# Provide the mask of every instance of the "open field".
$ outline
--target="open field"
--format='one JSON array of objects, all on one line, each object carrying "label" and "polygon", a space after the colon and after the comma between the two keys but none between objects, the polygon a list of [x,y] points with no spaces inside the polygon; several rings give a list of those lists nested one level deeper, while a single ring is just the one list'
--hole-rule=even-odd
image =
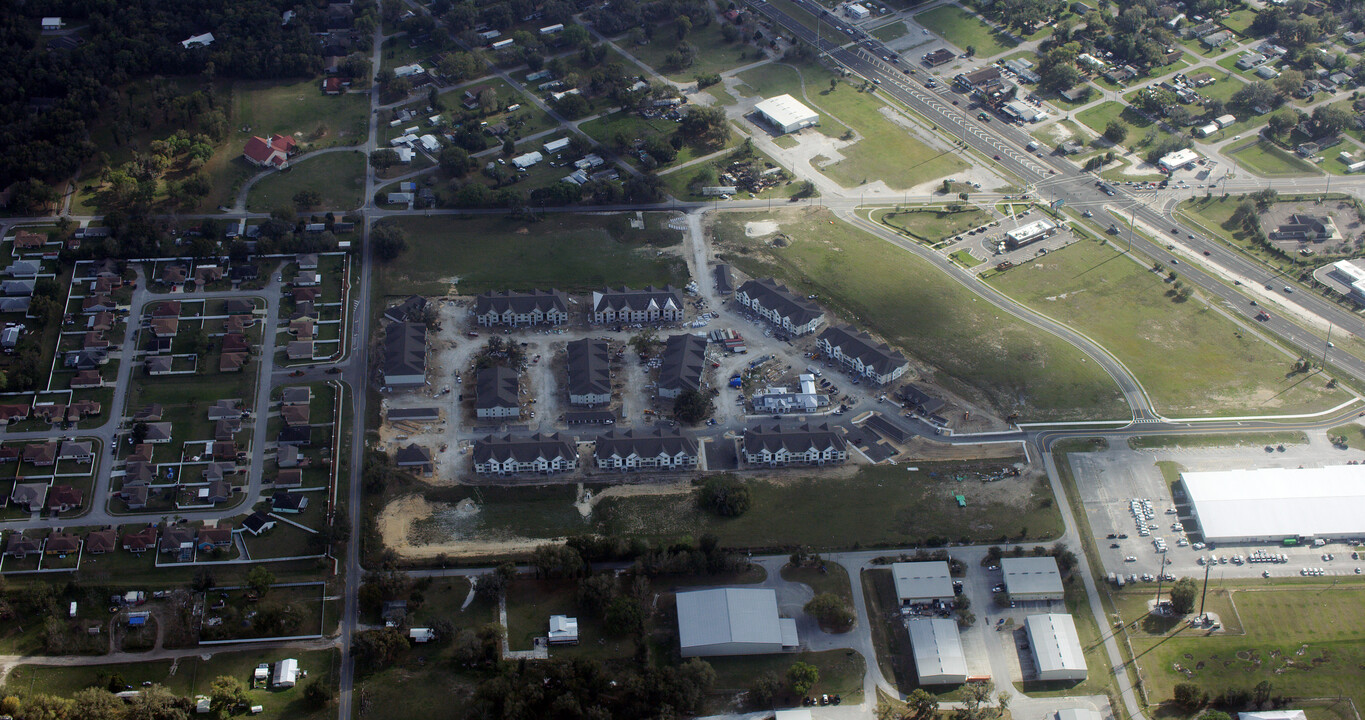
[{"label": "open field", "polygon": [[[1003,315],[912,254],[843,223],[831,223],[832,215],[820,209],[770,213],[731,213],[719,219],[715,228],[717,250],[751,277],[774,276],[804,294],[819,294],[821,303],[839,315],[880,334],[927,368],[911,368],[930,381],[990,404],[1003,416],[1017,411],[1027,419],[1104,418],[1120,412],[1121,402],[1111,378],[1093,363],[1087,363],[1079,351],[1051,335]],[[744,230],[746,222],[775,220],[792,244],[779,248],[771,244],[771,237],[746,238]]]},{"label": "open field", "polygon": [[1365,427],[1358,423],[1352,423],[1332,428],[1329,432],[1329,436],[1339,436],[1345,438],[1346,446],[1353,449],[1365,449]]},{"label": "open field", "polygon": [[[849,468],[748,482],[753,507],[740,518],[721,518],[699,509],[692,485],[680,484],[650,493],[614,492],[604,485],[591,486],[600,499],[589,518],[582,517],[574,507],[575,489],[572,485],[472,489],[460,486],[427,490],[424,512],[407,530],[407,549],[414,556],[433,555],[428,550],[448,550],[451,555],[475,553],[482,548],[518,551],[544,540],[591,532],[665,542],[711,533],[725,546],[744,549],[784,551],[802,545],[816,552],[855,547],[995,541],[1022,537],[1040,541],[1060,535],[1061,521],[1047,483],[1032,477],[1011,478],[987,484],[973,479],[956,482],[957,475],[981,467],[999,468],[1012,460],[974,463],[919,463],[917,473],[900,466]],[[458,513],[454,506],[466,498],[476,502],[477,513]],[[953,496],[964,495],[968,506],[959,508]],[[514,544],[497,543],[515,538]]]},{"label": "open field", "polygon": [[646,214],[646,230],[631,229],[628,215],[549,215],[537,224],[491,216],[418,218],[410,217],[398,221],[407,233],[408,249],[399,258],[378,268],[377,297],[411,294],[445,295],[454,283],[459,294],[476,294],[489,290],[556,288],[567,291],[583,291],[607,286],[684,285],[688,281],[684,260],[666,250],[662,256],[659,249],[678,245],[682,233],[663,227],[669,218],[663,213]]},{"label": "open field", "polygon": [[970,46],[974,48],[977,55],[984,57],[992,56],[1004,52],[1017,44],[1003,33],[989,25],[974,14],[957,6],[945,5],[914,16],[915,21],[959,48],[964,50]]},{"label": "open field", "polygon": [[1098,136],[1102,136],[1109,123],[1116,120],[1127,128],[1128,133],[1124,144],[1132,148],[1141,141],[1142,131],[1151,126],[1151,122],[1121,102],[1107,101],[1076,114],[1076,119],[1091,130]]},{"label": "open field", "polygon": [[[359,144],[366,139],[369,104],[369,95],[363,94],[322,95],[319,80],[311,79],[287,85],[270,81],[233,83],[233,126],[239,130],[234,136],[238,147],[252,135],[268,136],[277,133],[294,136],[301,145],[319,147],[337,144]],[[243,133],[239,131],[243,128],[251,128]]]},{"label": "open field", "polygon": [[1347,397],[1343,392],[1325,389],[1322,381],[1304,375],[1287,376],[1293,361],[1272,345],[1235,324],[1196,298],[1180,303],[1168,295],[1168,283],[1145,266],[1102,244],[1081,241],[991,279],[996,287],[1029,306],[1085,332],[1121,360],[1143,384],[1162,413],[1197,416],[1259,412],[1285,413],[1309,411],[1334,406]]},{"label": "open field", "polygon": [[360,152],[337,152],[306,159],[283,172],[277,172],[257,182],[248,193],[247,209],[252,212],[267,212],[280,208],[295,208],[294,195],[303,190],[318,192],[321,201],[316,209],[346,211],[361,206],[366,165],[366,158]]},{"label": "open field", "polygon": [[[729,697],[752,686],[755,678],[764,672],[771,671],[784,678],[788,667],[797,662],[805,662],[815,666],[819,672],[819,680],[808,694],[817,697],[822,694],[841,695],[844,706],[857,706],[862,700],[865,663],[861,655],[849,650],[831,650],[822,652],[804,652],[797,654],[760,655],[704,658],[716,671],[717,679],[715,690]],[[800,698],[789,693],[784,700],[792,705],[799,705]]]},{"label": "open field", "polygon": [[[1258,682],[1269,681],[1273,694],[1299,698],[1346,697],[1359,707],[1365,700],[1365,688],[1359,681],[1359,668],[1365,661],[1365,626],[1358,611],[1365,598],[1365,589],[1357,583],[1333,585],[1291,582],[1251,590],[1233,583],[1217,589],[1231,592],[1227,601],[1237,616],[1230,628],[1240,628],[1244,631],[1210,636],[1182,624],[1155,637],[1133,636],[1133,644],[1151,699],[1155,702],[1171,699],[1176,682],[1193,682],[1214,696],[1226,690],[1252,690]],[[1130,622],[1141,618],[1124,615]]]},{"label": "open field", "polygon": [[1236,162],[1246,169],[1258,175],[1269,177],[1289,177],[1315,175],[1321,173],[1315,166],[1265,141],[1258,141],[1229,153]]},{"label": "open field", "polygon": [[[851,128],[858,136],[858,141],[838,151],[845,159],[819,168],[842,186],[850,188],[879,179],[893,189],[904,189],[966,169],[967,165],[959,155],[950,149],[941,151],[922,143],[885,115],[887,105],[874,93],[865,93],[844,82],[839,83],[831,90],[828,71],[807,65],[800,66],[798,70],[790,66],[770,65],[743,72],[739,77],[759,94],[767,98],[773,94],[788,93],[810,104],[821,114],[819,131],[832,137],[843,136],[840,126]],[[826,119],[831,117],[835,122],[831,126]]]}]

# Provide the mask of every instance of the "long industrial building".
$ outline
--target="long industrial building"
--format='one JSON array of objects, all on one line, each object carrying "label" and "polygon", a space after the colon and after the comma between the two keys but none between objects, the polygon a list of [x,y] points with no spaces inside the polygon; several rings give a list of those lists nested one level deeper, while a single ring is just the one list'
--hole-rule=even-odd
[{"label": "long industrial building", "polygon": [[1037,601],[1064,600],[1064,588],[1058,566],[1054,557],[1050,556],[1038,557],[1002,558],[1000,564],[1004,578],[1004,584],[1010,600]]},{"label": "long industrial building", "polygon": [[1024,622],[1035,664],[1037,679],[1045,681],[1060,680],[1084,680],[1087,674],[1086,663],[1073,618],[1070,614],[1053,613],[1028,616]]},{"label": "long industrial building", "polygon": [[799,644],[795,619],[779,617],[775,590],[768,588],[717,588],[676,593],[676,600],[681,656],[686,657],[766,654],[795,649]]},{"label": "long industrial building", "polygon": [[902,606],[931,603],[935,601],[948,602],[954,600],[954,590],[948,561],[903,562],[891,564],[895,588],[898,599]]},{"label": "long industrial building", "polygon": [[1365,535],[1365,465],[1339,465],[1319,468],[1266,468],[1183,473],[1181,479],[1204,540],[1215,542],[1280,542],[1287,539],[1349,539]]},{"label": "long industrial building", "polygon": [[940,618],[914,618],[907,623],[912,649],[919,685],[961,684],[967,680],[967,668],[964,652],[955,620]]}]

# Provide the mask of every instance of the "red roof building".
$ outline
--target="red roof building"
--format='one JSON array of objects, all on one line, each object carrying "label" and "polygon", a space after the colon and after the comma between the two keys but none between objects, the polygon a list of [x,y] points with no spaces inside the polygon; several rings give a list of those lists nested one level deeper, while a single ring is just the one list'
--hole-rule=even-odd
[{"label": "red roof building", "polygon": [[343,93],[343,85],[341,79],[334,77],[326,79],[323,83],[322,90],[326,95],[337,95]]},{"label": "red roof building", "polygon": [[246,143],[243,154],[248,161],[258,166],[281,168],[288,166],[288,158],[295,150],[297,146],[292,137],[275,134],[269,140],[255,135]]}]

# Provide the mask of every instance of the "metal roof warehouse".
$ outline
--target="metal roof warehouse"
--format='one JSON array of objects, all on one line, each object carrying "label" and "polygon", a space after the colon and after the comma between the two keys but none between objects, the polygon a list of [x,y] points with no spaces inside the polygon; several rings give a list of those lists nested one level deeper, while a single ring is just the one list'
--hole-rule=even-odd
[{"label": "metal roof warehouse", "polygon": [[1182,473],[1181,480],[1205,541],[1230,542],[1276,542],[1289,538],[1353,538],[1365,535],[1365,465],[1340,465],[1318,468],[1264,468]]}]

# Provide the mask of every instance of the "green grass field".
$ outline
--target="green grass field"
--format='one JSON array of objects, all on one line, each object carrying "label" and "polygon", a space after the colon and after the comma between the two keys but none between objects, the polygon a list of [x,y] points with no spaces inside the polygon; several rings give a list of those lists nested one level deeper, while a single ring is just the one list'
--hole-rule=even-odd
[{"label": "green grass field", "polygon": [[1365,592],[1360,585],[1293,584],[1264,589],[1241,589],[1233,585],[1230,602],[1237,616],[1234,627],[1244,628],[1244,632],[1206,637],[1202,632],[1182,625],[1157,637],[1134,636],[1133,643],[1150,697],[1155,702],[1169,699],[1177,682],[1193,682],[1214,696],[1226,690],[1251,690],[1258,682],[1269,681],[1275,694],[1292,697],[1349,698],[1359,707],[1365,700],[1365,686],[1359,682],[1359,669],[1365,662],[1365,629],[1359,611]]},{"label": "green grass field", "polygon": [[[363,94],[322,95],[319,81],[311,79],[286,85],[276,81],[243,81],[235,83],[232,88],[233,125],[238,131],[230,142],[239,147],[252,135],[268,136],[274,133],[293,135],[300,144],[313,148],[340,144],[351,145],[363,142],[366,136],[370,96]],[[251,128],[243,133],[241,128]]]},{"label": "green grass field", "polygon": [[1229,153],[1239,165],[1255,174],[1268,177],[1288,177],[1316,175],[1322,173],[1315,166],[1265,141],[1257,141]]},{"label": "green grass field", "polygon": [[[724,215],[716,224],[717,251],[753,277],[775,276],[805,294],[817,293],[823,306],[881,335],[930,368],[922,371],[927,379],[986,402],[1003,416],[1017,411],[1026,419],[1107,418],[1123,408],[1111,378],[1067,343],[993,310],[989,305],[909,252],[834,220],[826,210]],[[775,220],[793,241],[789,247],[775,248],[764,238],[745,238],[744,227],[748,221]]]},{"label": "green grass field", "polygon": [[933,243],[991,222],[993,218],[990,214],[973,207],[964,207],[961,211],[953,212],[945,210],[910,208],[903,212],[890,211],[875,215],[876,219],[897,230],[914,238]]},{"label": "green grass field", "polygon": [[1017,44],[1007,36],[992,27],[974,14],[956,6],[944,5],[914,16],[915,21],[964,51],[969,45],[974,48],[978,56],[987,57],[1004,52]]},{"label": "green grass field", "polygon": [[1345,438],[1347,447],[1354,449],[1361,449],[1365,448],[1365,427],[1358,423],[1352,423],[1332,428],[1329,432],[1329,436],[1339,436]]},{"label": "green grass field", "polygon": [[1139,115],[1125,104],[1115,101],[1107,101],[1076,114],[1076,119],[1089,128],[1098,136],[1102,136],[1109,123],[1115,119],[1127,128],[1128,134],[1123,144],[1134,148],[1143,138],[1141,131],[1151,126],[1151,122]]},{"label": "green grass field", "polygon": [[[789,666],[797,662],[804,662],[815,666],[819,672],[819,680],[807,695],[839,694],[844,704],[855,706],[862,702],[865,665],[862,655],[846,650],[830,650],[822,652],[805,652],[794,654],[760,655],[705,658],[715,670],[717,677],[715,692],[717,699],[714,710],[718,712],[732,706],[727,702],[738,692],[751,687],[755,677],[770,670],[783,678]],[[780,698],[778,707],[799,705],[800,697],[792,695],[788,690],[786,697]]]},{"label": "green grass field", "polygon": [[992,284],[1019,301],[1085,333],[1121,360],[1145,387],[1160,411],[1180,416],[1304,412],[1334,406],[1347,397],[1344,393],[1323,388],[1323,381],[1301,375],[1285,378],[1293,362],[1268,342],[1236,326],[1196,298],[1182,303],[1167,296],[1168,284],[1145,265],[1095,242],[1079,242],[991,279]]},{"label": "green grass field", "polygon": [[664,228],[666,214],[646,214],[646,230],[630,229],[627,215],[595,216],[550,215],[537,224],[491,216],[467,218],[405,218],[399,221],[407,234],[408,250],[397,259],[377,269],[376,297],[415,293],[443,295],[456,283],[459,294],[476,294],[489,290],[557,288],[567,291],[600,290],[601,286],[687,284],[685,261],[673,254],[658,255],[660,248],[679,244],[682,233]]},{"label": "green grass field", "polygon": [[838,151],[845,159],[820,168],[843,187],[853,187],[879,179],[891,188],[904,189],[967,169],[967,165],[959,155],[950,150],[939,151],[915,139],[909,132],[882,115],[885,103],[873,93],[863,93],[846,83],[839,82],[831,91],[829,71],[802,64],[799,70],[783,65],[768,65],[741,73],[739,77],[758,94],[767,97],[775,94],[788,93],[811,104],[821,115],[818,131],[832,137],[841,137],[849,127],[859,135],[859,141]]},{"label": "green grass field", "polygon": [[908,29],[904,22],[897,20],[874,29],[871,33],[872,36],[884,42],[888,42],[893,41],[907,34]]},{"label": "green grass field", "polygon": [[1143,436],[1136,436],[1128,439],[1128,447],[1135,449],[1196,448],[1241,446],[1250,447],[1285,444],[1305,444],[1309,441],[1307,435],[1300,431],[1272,431],[1261,433],[1238,433],[1207,435],[1197,433]]},{"label": "green grass field", "polygon": [[253,186],[247,196],[247,209],[251,212],[267,212],[280,208],[295,208],[294,196],[303,189],[318,192],[322,202],[314,210],[348,211],[361,205],[365,182],[366,158],[360,152],[336,152],[305,159],[284,172],[277,172],[262,179]]},{"label": "green grass field", "polygon": [[[582,124],[579,129],[608,148],[616,146],[618,137],[625,139],[627,146],[636,140],[657,136],[666,140],[676,135],[678,123],[662,118],[645,119],[634,113],[616,111]],[[690,144],[683,144],[673,161],[655,167],[656,172],[680,165],[735,145],[738,137],[732,130],[724,146],[716,148],[700,148]],[[626,151],[620,156],[636,167],[642,167],[637,155]]]}]

